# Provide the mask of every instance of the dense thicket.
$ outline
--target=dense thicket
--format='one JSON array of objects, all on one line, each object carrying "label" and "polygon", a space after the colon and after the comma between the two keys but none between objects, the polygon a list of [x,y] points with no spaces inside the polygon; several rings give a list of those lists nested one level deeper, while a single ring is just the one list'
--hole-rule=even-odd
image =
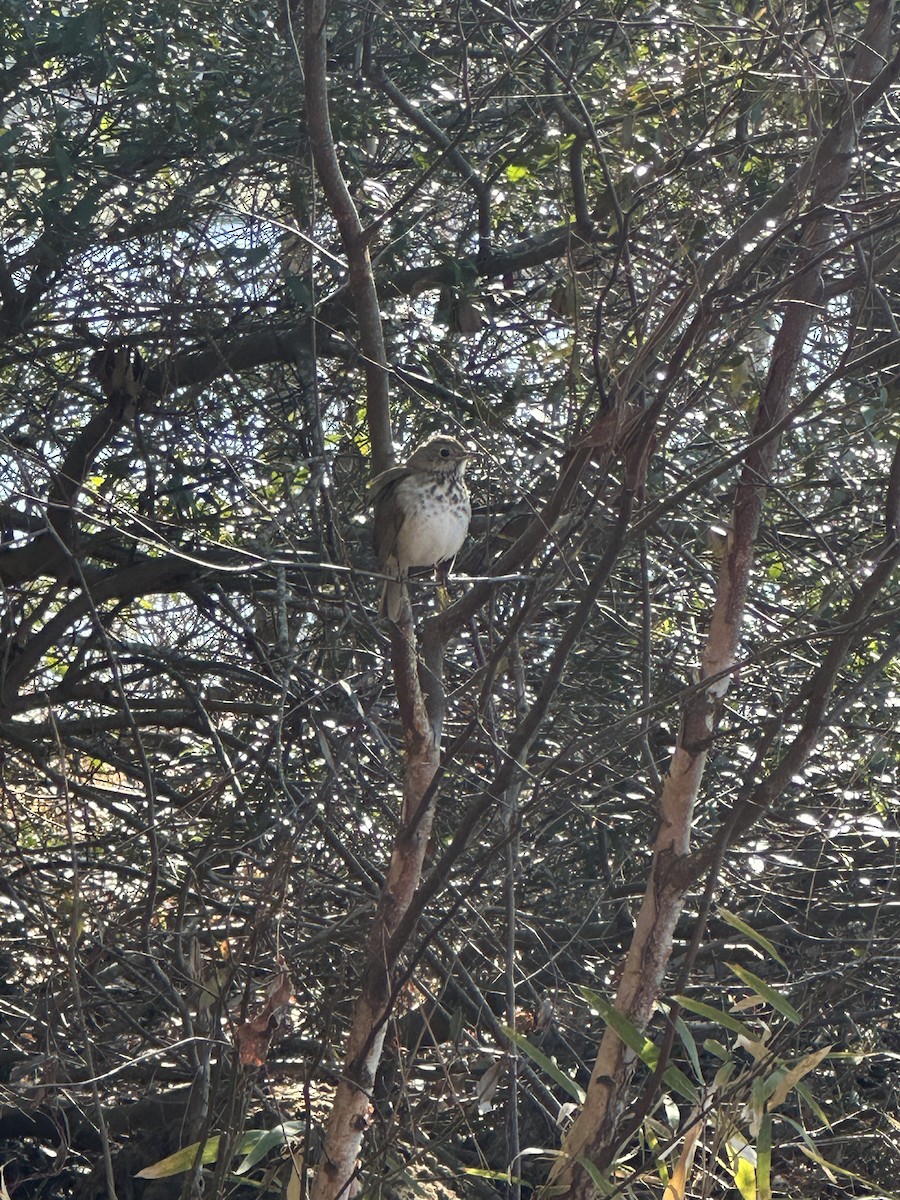
[{"label": "dense thicket", "polygon": [[[700,694],[697,671],[719,579],[735,552],[731,513],[785,325],[801,307],[811,318],[790,371],[786,415],[764,437],[775,456],[749,576],[737,666],[716,723],[692,822],[698,848],[659,1009],[644,1032],[683,1074],[664,1073],[644,1048],[610,1160],[586,1167],[596,1189],[677,1200],[685,1194],[888,1195],[897,1180],[897,739],[900,378],[900,178],[894,41],[866,48],[861,31],[891,28],[888,5],[578,3],[357,5],[339,0],[328,15],[329,104],[338,162],[367,234],[381,310],[397,450],[440,428],[472,444],[473,526],[451,594],[497,576],[445,659],[448,712],[429,865],[434,891],[401,960],[383,1064],[375,1081],[360,1177],[367,1195],[507,1196],[542,1183],[587,1083],[647,882],[662,793],[685,706]],[[314,167],[305,114],[302,11],[265,4],[113,0],[60,6],[36,0],[2,6],[0,344],[1,628],[0,966],[0,1194],[22,1197],[300,1196],[337,1080],[367,937],[398,826],[404,743],[378,601],[366,498],[373,412],[343,242]],[[576,464],[579,471],[526,559],[509,571],[496,565]],[[205,1168],[190,1150],[174,1176],[132,1178],[165,1155],[220,1134],[224,1142]],[[293,1158],[248,1133],[289,1122]],[[418,621],[444,601],[425,578],[412,589]],[[228,1174],[240,1136],[261,1152],[242,1177]],[[842,121],[857,144],[839,152],[831,133]],[[801,740],[806,751],[786,779],[777,772]]]}]

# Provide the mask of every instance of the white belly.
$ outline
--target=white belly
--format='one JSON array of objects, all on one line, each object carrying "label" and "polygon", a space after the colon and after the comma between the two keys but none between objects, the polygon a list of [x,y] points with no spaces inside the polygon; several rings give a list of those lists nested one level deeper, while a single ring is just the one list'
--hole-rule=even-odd
[{"label": "white belly", "polygon": [[465,539],[470,519],[470,505],[467,496],[460,491],[454,504],[447,504],[445,498],[439,503],[427,493],[422,494],[415,487],[418,503],[413,514],[407,479],[401,481],[397,486],[398,500],[406,514],[398,535],[393,557],[404,567],[417,567],[432,566],[454,556],[460,549]]}]

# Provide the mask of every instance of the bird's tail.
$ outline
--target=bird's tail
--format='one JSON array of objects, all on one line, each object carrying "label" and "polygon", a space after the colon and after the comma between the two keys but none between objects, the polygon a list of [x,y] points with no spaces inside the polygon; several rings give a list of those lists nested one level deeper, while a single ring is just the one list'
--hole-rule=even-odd
[{"label": "bird's tail", "polygon": [[398,622],[402,613],[403,603],[403,583],[399,580],[392,580],[385,583],[382,593],[380,607],[380,615],[394,622]]}]

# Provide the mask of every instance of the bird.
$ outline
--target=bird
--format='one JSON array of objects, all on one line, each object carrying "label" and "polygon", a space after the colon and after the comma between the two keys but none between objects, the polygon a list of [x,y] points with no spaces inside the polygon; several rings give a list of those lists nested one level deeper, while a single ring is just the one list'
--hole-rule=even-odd
[{"label": "bird", "polygon": [[467,460],[473,456],[455,437],[438,433],[420,444],[406,461],[379,474],[369,483],[370,501],[374,507],[374,541],[376,553],[385,573],[393,577],[385,583],[379,612],[394,622],[399,620],[402,610],[403,589],[410,567],[435,567],[455,556],[465,540],[471,515],[470,501],[464,478]]}]

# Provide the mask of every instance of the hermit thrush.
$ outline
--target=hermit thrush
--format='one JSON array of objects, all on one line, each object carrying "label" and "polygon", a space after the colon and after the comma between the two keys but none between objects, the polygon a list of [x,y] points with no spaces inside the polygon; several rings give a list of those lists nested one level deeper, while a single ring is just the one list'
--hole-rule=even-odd
[{"label": "hermit thrush", "polygon": [[465,462],[471,455],[459,441],[447,435],[436,435],[417,447],[407,462],[381,473],[370,484],[371,499],[374,505],[374,539],[376,552],[386,574],[396,578],[385,583],[380,612],[394,621],[399,619],[406,576],[411,567],[435,566],[455,556],[465,540],[471,513],[469,497],[464,480]]}]

